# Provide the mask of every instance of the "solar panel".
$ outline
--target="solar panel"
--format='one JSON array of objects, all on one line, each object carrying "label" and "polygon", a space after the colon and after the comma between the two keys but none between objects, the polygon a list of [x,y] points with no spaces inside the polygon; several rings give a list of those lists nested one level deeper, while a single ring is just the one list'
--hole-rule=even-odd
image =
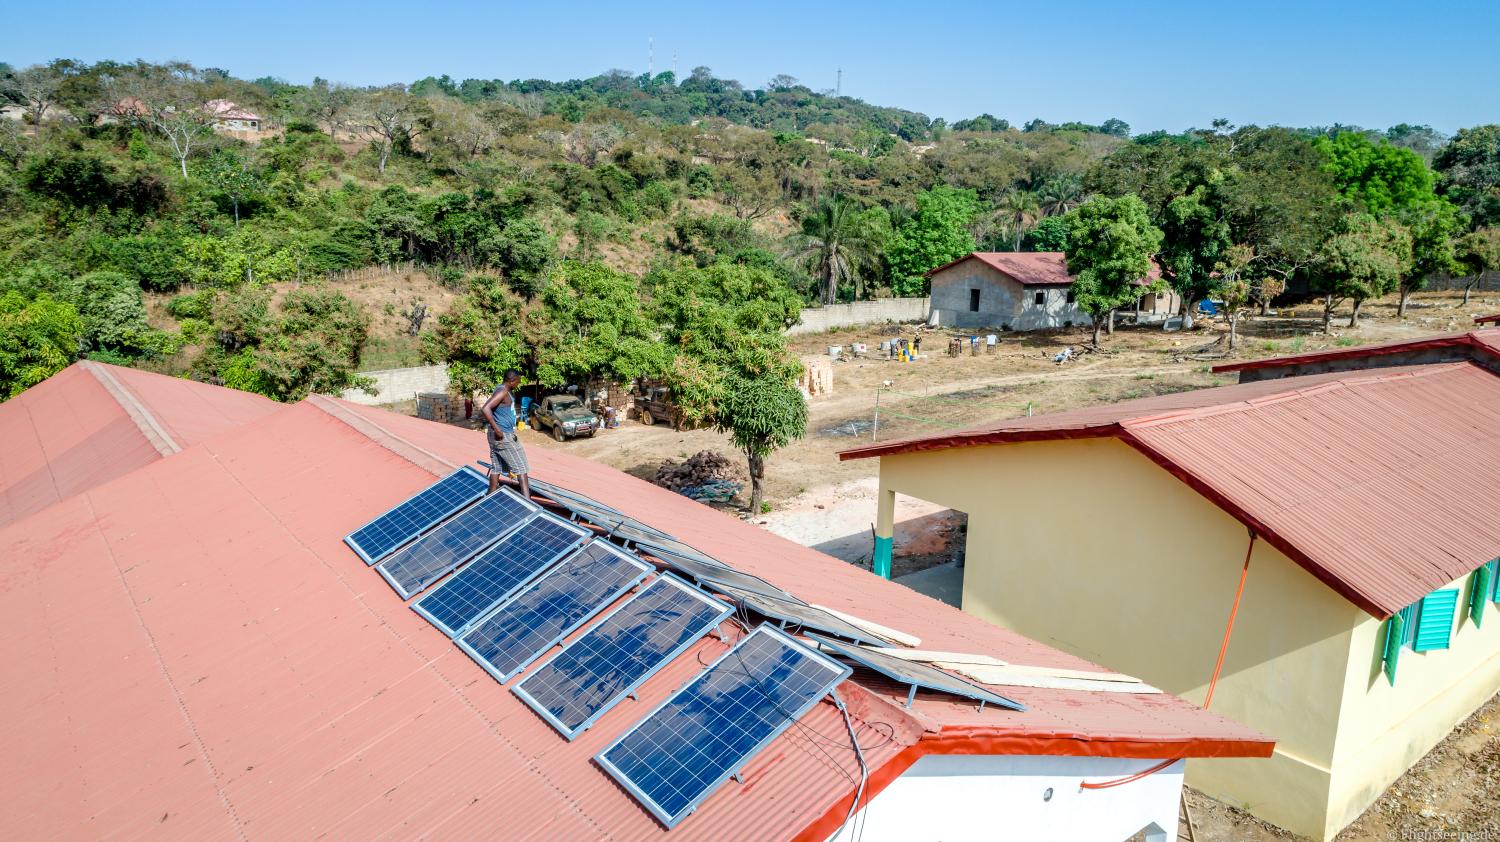
[{"label": "solar panel", "polygon": [[585,529],[547,513],[538,513],[475,558],[452,577],[412,605],[415,610],[451,637],[456,636],[472,623],[552,566],[557,560],[583,542],[591,534]]},{"label": "solar panel", "polygon": [[502,684],[654,570],[648,564],[609,543],[596,539],[568,556],[558,566],[477,623],[458,640],[458,645]]},{"label": "solar panel", "polygon": [[848,667],[804,646],[779,631],[762,625],[644,718],[637,725],[596,756],[598,763],[669,829],[674,826],[757,753],[789,727],[850,672]]},{"label": "solar panel", "polygon": [[651,554],[659,558],[674,570],[710,588],[720,584],[731,586],[741,591],[763,595],[800,604],[802,600],[760,578],[710,559],[708,562],[664,550],[651,550]]},{"label": "solar panel", "polygon": [[663,574],[519,682],[512,691],[570,741],[675,658],[728,616],[733,609],[671,575]]},{"label": "solar panel", "polygon": [[581,494],[543,481],[532,479],[531,484],[534,490],[542,493],[577,516],[607,530],[612,530],[621,537],[630,540],[637,536],[646,539],[673,541],[672,536],[637,519],[632,518],[605,504]]},{"label": "solar panel", "polygon": [[487,479],[465,466],[434,483],[348,535],[343,541],[368,564],[373,564],[406,542],[484,494],[488,487]]},{"label": "solar panel", "polygon": [[817,631],[858,642],[875,643],[885,645],[892,642],[858,627],[824,610],[807,605],[799,600],[793,601],[746,591],[726,584],[708,582],[704,586],[767,618],[779,622],[784,629],[788,625]]},{"label": "solar panel", "polygon": [[909,661],[871,650],[864,647],[809,634],[809,638],[837,654],[899,682],[910,685],[907,703],[908,708],[914,699],[916,690],[920,687],[981,701],[981,707],[986,703],[1017,711],[1027,710],[1024,705],[990,691],[976,684],[925,663]]},{"label": "solar panel", "polygon": [[519,525],[540,509],[535,504],[522,499],[507,488],[489,495],[428,532],[409,546],[379,563],[377,569],[403,598],[410,598]]}]

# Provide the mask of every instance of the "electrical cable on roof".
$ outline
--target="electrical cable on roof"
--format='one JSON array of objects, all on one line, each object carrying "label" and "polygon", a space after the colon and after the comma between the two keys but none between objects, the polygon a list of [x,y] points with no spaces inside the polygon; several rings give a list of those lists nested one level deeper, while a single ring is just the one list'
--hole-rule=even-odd
[{"label": "electrical cable on roof", "polygon": [[[1224,635],[1202,708],[1206,710],[1211,702],[1221,674],[1231,635],[1243,593],[1252,554],[1258,535],[1252,528],[1249,533],[1249,540],[1235,597],[1228,619]],[[1164,769],[1185,757],[1166,759],[1157,765],[1125,777],[1096,783],[1080,781],[1080,788],[1085,789],[1104,789],[1122,785],[1148,776]]]},{"label": "electrical cable on roof", "polygon": [[845,704],[836,689],[829,691],[834,703],[843,716],[860,769],[860,779],[848,812],[838,831],[831,837],[837,840],[858,810],[859,804],[869,777],[868,767],[853,724],[851,717]]}]

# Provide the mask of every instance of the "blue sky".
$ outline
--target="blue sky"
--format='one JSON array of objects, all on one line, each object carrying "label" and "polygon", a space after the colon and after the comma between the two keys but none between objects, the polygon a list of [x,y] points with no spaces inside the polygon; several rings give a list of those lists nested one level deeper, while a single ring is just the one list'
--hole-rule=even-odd
[{"label": "blue sky", "polygon": [[454,1],[429,7],[378,0],[356,3],[263,0],[254,4],[16,0],[0,33],[0,60],[19,66],[58,57],[192,61],[248,78],[271,75],[302,83],[316,75],[357,85],[413,80],[426,75],[512,79],[586,77],[611,68],[645,71],[652,37],[657,71],[676,67],[680,77],[699,64],[756,88],[777,73],[789,73],[815,89],[832,88],[842,67],[844,92],[877,104],[898,106],[953,120],[987,111],[1018,124],[1037,116],[1050,121],[1124,119],[1137,131],[1205,126],[1217,116],[1239,123],[1294,125],[1428,123],[1443,131],[1500,120],[1500,60],[1494,55],[1500,20],[1498,0],[1319,2],[1204,0],[1197,2],[940,2],[721,2],[670,3]]}]

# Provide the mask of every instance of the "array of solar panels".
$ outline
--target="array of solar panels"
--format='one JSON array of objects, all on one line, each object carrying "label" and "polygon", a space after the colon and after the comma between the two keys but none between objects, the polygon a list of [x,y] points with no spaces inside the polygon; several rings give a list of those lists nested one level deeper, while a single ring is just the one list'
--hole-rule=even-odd
[{"label": "array of solar panels", "polygon": [[[669,829],[851,672],[827,652],[913,685],[927,687],[1018,708],[1016,704],[933,668],[929,676],[915,667],[900,674],[861,644],[886,641],[753,575],[730,567],[667,534],[586,496],[534,479],[531,486],[574,517],[566,520],[505,489],[486,496],[487,480],[467,466],[447,476],[347,536],[345,542],[423,616],[499,682],[509,682],[561,643],[568,641],[513,686],[513,693],[570,741],[734,613],[748,626],[753,612],[781,626],[761,625],[601,752],[595,759]],[[823,632],[820,651],[785,634],[788,627]],[[670,570],[650,578],[657,568],[626,549],[644,550]],[[603,539],[577,521],[585,521],[606,533]]]}]

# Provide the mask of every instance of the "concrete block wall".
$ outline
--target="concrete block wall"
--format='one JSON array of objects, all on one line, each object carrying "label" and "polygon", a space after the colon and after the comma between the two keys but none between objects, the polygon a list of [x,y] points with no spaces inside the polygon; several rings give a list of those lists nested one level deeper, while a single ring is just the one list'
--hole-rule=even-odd
[{"label": "concrete block wall", "polygon": [[923,321],[927,319],[930,300],[925,297],[911,297],[861,301],[801,310],[801,322],[787,330],[787,335],[792,336],[819,333],[835,328],[890,322],[908,322]]},{"label": "concrete block wall", "polygon": [[362,372],[361,375],[374,379],[377,392],[374,396],[358,389],[347,390],[339,397],[350,402],[366,405],[380,405],[415,399],[417,394],[423,392],[446,392],[449,387],[449,379],[446,365],[435,365]]}]

